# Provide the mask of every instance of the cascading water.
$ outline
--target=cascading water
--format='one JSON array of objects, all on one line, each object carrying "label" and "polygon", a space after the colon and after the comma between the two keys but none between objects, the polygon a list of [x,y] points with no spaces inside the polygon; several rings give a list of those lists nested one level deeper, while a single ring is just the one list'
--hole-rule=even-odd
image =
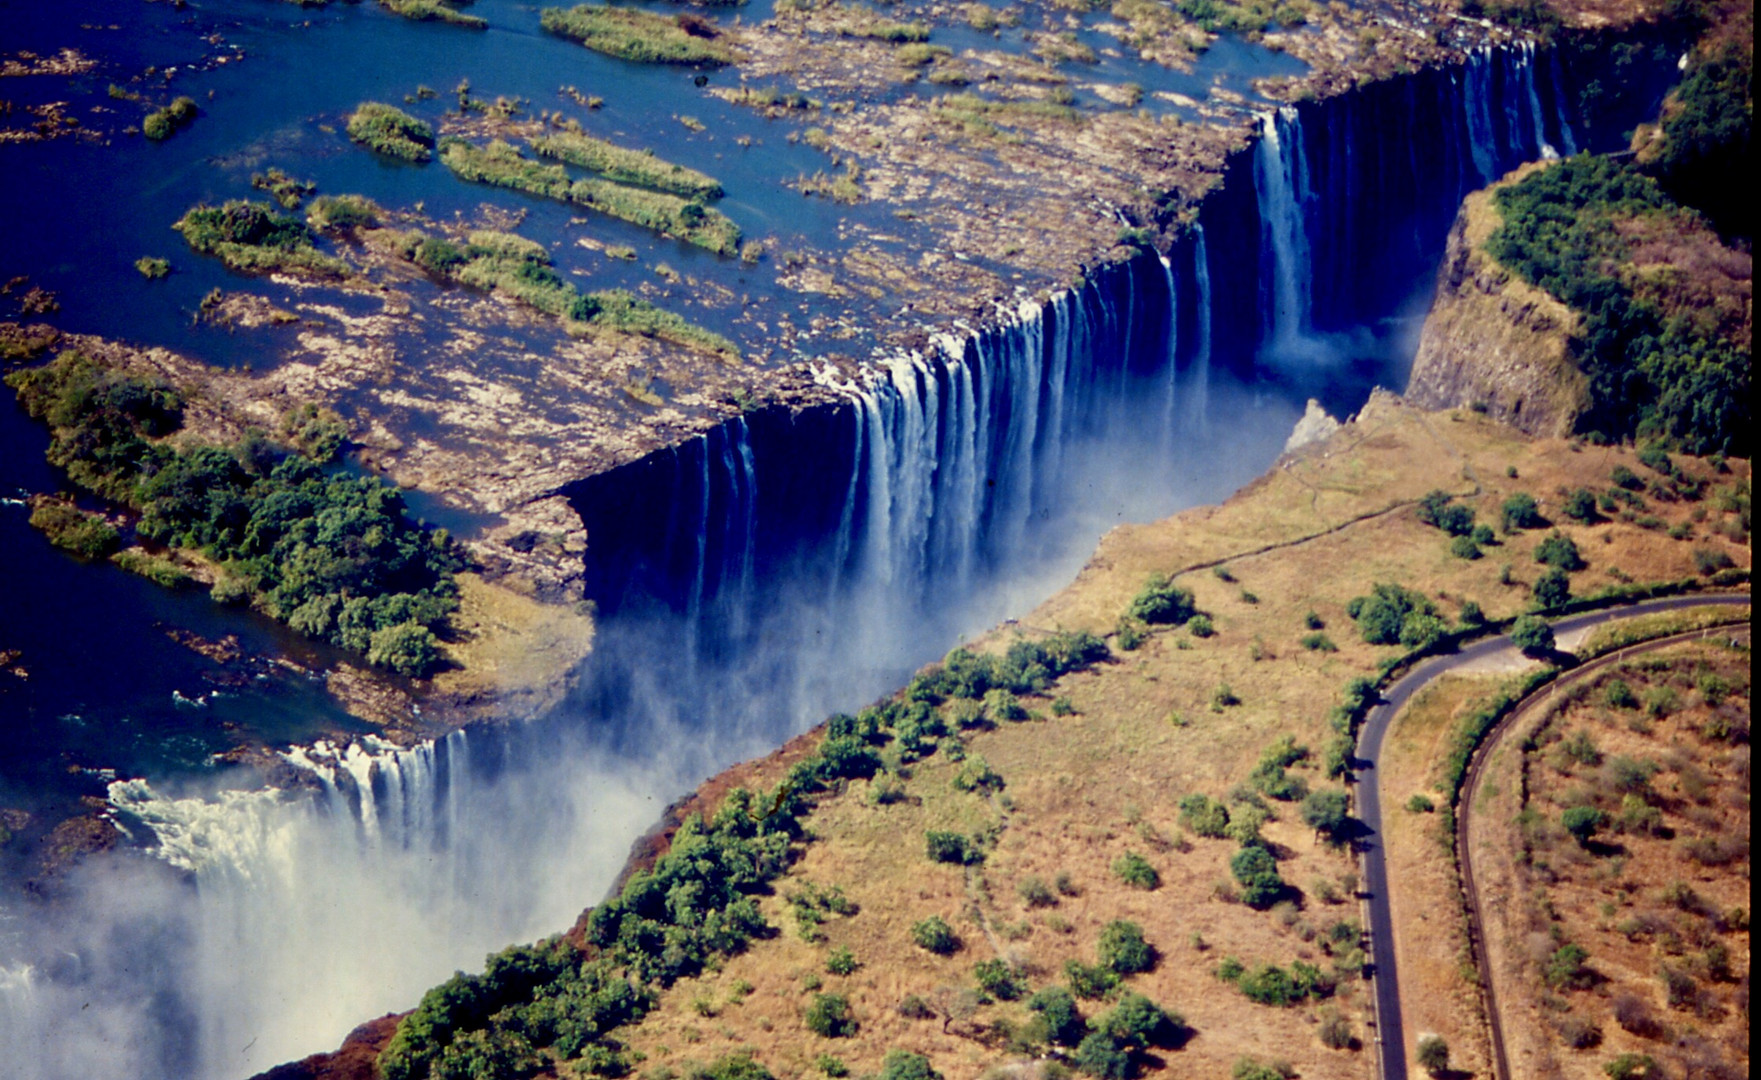
[{"label": "cascading water", "polygon": [[[1546,153],[1530,50],[1477,53],[1465,68],[1280,112],[1263,120],[1250,191],[1227,187],[1173,252],[1100,269],[1072,290],[1003,310],[994,324],[876,367],[857,382],[825,370],[841,404],[758,410],[632,465],[584,481],[570,493],[592,536],[587,578],[604,615],[580,695],[552,714],[404,749],[369,740],[288,751],[307,789],[173,793],[131,779],[111,789],[119,821],[155,834],[160,861],[101,860],[74,882],[68,919],[35,933],[31,961],[0,965],[2,1041],[44,1049],[13,1064],[24,1080],[127,1073],[233,1078],[329,1046],[364,1017],[413,1004],[422,990],[492,949],[560,929],[610,884],[634,835],[657,818],[665,800],[717,768],[771,746],[832,710],[859,707],[964,635],[1021,611],[1073,573],[1103,528],[1226,495],[1269,463],[1311,386],[1286,362],[1355,326],[1374,339],[1435,262],[1461,194],[1516,161]],[[1403,378],[1397,363],[1377,366],[1365,381]],[[1550,59],[1552,102],[1561,101],[1559,68]],[[1560,143],[1575,146],[1564,115],[1556,116]]]}]

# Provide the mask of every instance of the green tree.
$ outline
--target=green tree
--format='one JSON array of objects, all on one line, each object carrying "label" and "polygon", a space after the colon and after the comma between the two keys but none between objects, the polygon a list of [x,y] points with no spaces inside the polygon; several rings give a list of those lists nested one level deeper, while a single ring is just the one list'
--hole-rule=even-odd
[{"label": "green tree", "polygon": [[1115,875],[1124,883],[1138,889],[1153,890],[1160,886],[1160,876],[1153,866],[1139,854],[1128,851],[1113,862],[1112,869]]},{"label": "green tree", "polygon": [[1121,998],[1117,1006],[1097,1022],[1097,1029],[1110,1035],[1117,1045],[1134,1050],[1142,1050],[1154,1046],[1165,1046],[1176,1040],[1185,1026],[1183,1019],[1177,1015],[1169,1013],[1143,995],[1128,991]]},{"label": "green tree", "polygon": [[1525,655],[1541,657],[1550,654],[1556,644],[1551,626],[1545,620],[1533,615],[1523,615],[1515,621],[1510,632],[1510,639]]},{"label": "green tree", "polygon": [[840,994],[816,994],[805,1015],[805,1021],[809,1029],[824,1038],[844,1038],[854,1034],[858,1025],[848,999]]},{"label": "green tree", "polygon": [[911,932],[914,943],[928,951],[940,955],[949,955],[958,950],[961,943],[951,926],[939,916],[933,916],[913,924]]},{"label": "green tree", "polygon": [[1091,1031],[1080,1043],[1072,1059],[1077,1069],[1087,1075],[1103,1080],[1124,1080],[1133,1075],[1133,1064],[1129,1055],[1110,1034],[1103,1031]]},{"label": "green tree", "polygon": [[1540,514],[1538,504],[1534,497],[1527,493],[1519,492],[1508,497],[1501,506],[1501,530],[1508,535],[1526,529],[1546,527],[1546,519]]},{"label": "green tree", "polygon": [[935,1070],[927,1058],[920,1054],[909,1051],[896,1049],[888,1052],[883,1061],[882,1068],[876,1080],[943,1080],[942,1074]]},{"label": "green tree", "polygon": [[1537,562],[1555,567],[1566,572],[1574,572],[1582,569],[1587,565],[1575,543],[1570,537],[1556,531],[1543,539],[1535,548],[1534,557]]},{"label": "green tree", "polygon": [[1587,987],[1594,977],[1586,965],[1589,955],[1585,948],[1575,943],[1568,943],[1556,949],[1543,966],[1543,980],[1555,990],[1580,989]]},{"label": "green tree", "polygon": [[1026,992],[1026,985],[1012,966],[1001,959],[991,958],[977,963],[974,968],[974,978],[981,991],[999,1000],[1012,1001],[1022,997]]},{"label": "green tree", "polygon": [[1540,576],[1533,589],[1532,596],[1534,606],[1538,611],[1559,607],[1571,600],[1570,580],[1566,572],[1557,568],[1551,568]]},{"label": "green tree", "polygon": [[1562,815],[1562,825],[1577,841],[1580,845],[1588,845],[1593,836],[1607,824],[1607,814],[1598,808],[1587,806],[1578,806],[1566,809]]},{"label": "green tree", "polygon": [[1144,623],[1178,625],[1184,623],[1196,613],[1192,592],[1172,584],[1171,579],[1165,576],[1153,576],[1133,599],[1126,612],[1129,617]]},{"label": "green tree", "polygon": [[1044,1021],[1048,1039],[1053,1043],[1064,1046],[1077,1046],[1087,1030],[1073,995],[1063,987],[1049,986],[1035,993],[1026,1003],[1028,1008],[1038,1014]]},{"label": "green tree", "polygon": [[1244,902],[1256,908],[1269,906],[1281,896],[1285,888],[1285,884],[1278,871],[1274,858],[1264,847],[1256,845],[1241,848],[1232,857],[1230,863],[1231,873],[1242,888],[1242,898]]},{"label": "green tree", "polygon": [[1102,930],[1097,948],[1100,962],[1121,975],[1137,974],[1151,969],[1155,961],[1155,952],[1144,938],[1142,928],[1135,923],[1123,920],[1113,920]]},{"label": "green tree", "polygon": [[1303,821],[1317,832],[1336,842],[1345,837],[1349,826],[1348,799],[1345,791],[1341,789],[1322,789],[1311,793],[1302,800],[1300,811]]}]

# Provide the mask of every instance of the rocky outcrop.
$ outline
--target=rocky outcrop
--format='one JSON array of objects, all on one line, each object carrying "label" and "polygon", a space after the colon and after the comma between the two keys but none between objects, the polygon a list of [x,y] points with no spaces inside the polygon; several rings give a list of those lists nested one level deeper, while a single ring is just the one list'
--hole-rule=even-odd
[{"label": "rocky outcrop", "polygon": [[[1485,244],[1500,220],[1489,189],[1468,196],[1450,233],[1435,300],[1425,323],[1405,397],[1421,408],[1473,407],[1535,436],[1556,437],[1568,434],[1589,402],[1587,380],[1573,362],[1570,340],[1578,322],[1575,314],[1559,300],[1513,276],[1486,253]],[[1506,183],[1539,166],[1529,166],[1505,178]]]}]

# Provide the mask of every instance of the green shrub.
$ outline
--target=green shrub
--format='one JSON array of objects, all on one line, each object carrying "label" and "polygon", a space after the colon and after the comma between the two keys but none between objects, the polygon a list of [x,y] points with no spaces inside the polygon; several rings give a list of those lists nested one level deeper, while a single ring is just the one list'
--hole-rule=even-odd
[{"label": "green shrub", "polygon": [[83,512],[68,503],[41,499],[33,507],[29,519],[30,525],[43,532],[53,545],[87,559],[106,558],[120,547],[119,533],[99,516]]},{"label": "green shrub", "polygon": [[808,1029],[825,1038],[845,1038],[854,1035],[858,1025],[848,1000],[840,994],[816,994],[804,1017]]},{"label": "green shrub", "polygon": [[860,966],[853,953],[848,947],[841,946],[836,948],[829,954],[825,964],[826,973],[842,976],[847,976],[853,973]]},{"label": "green shrub", "polygon": [[1079,1044],[1087,1030],[1072,994],[1062,987],[1048,986],[1035,993],[1026,1003],[1028,1009],[1038,1014],[1044,1025],[1047,1040],[1054,1044],[1069,1047]]},{"label": "green shrub", "polygon": [[1417,516],[1422,523],[1433,526],[1454,537],[1467,537],[1473,532],[1475,515],[1471,508],[1451,502],[1451,496],[1440,490],[1432,490],[1420,500]]},{"label": "green shrub", "polygon": [[1316,632],[1301,637],[1301,643],[1307,650],[1323,652],[1337,652],[1337,646],[1327,634],[1320,632]]},{"label": "green shrub", "polygon": [[927,1058],[915,1052],[895,1049],[888,1052],[883,1060],[882,1068],[875,1080],[943,1080],[942,1075],[933,1068]]},{"label": "green shrub", "polygon": [[1448,1070],[1449,1050],[1444,1038],[1436,1035],[1427,1035],[1420,1038],[1416,1047],[1416,1058],[1419,1065],[1433,1076],[1438,1076]]},{"label": "green shrub", "polygon": [[1281,1063],[1263,1063],[1249,1057],[1242,1057],[1234,1063],[1231,1073],[1231,1080],[1289,1080],[1297,1074],[1288,1066]]},{"label": "green shrub", "polygon": [[1126,612],[1129,617],[1147,624],[1163,624],[1180,625],[1191,619],[1196,612],[1192,592],[1174,585],[1167,576],[1156,576],[1151,578],[1133,599]]},{"label": "green shrub", "polygon": [[1064,970],[1071,992],[1078,998],[1093,1000],[1103,998],[1119,984],[1119,975],[1103,964],[1085,965],[1073,959],[1065,962]]},{"label": "green shrub", "polygon": [[1543,967],[1542,976],[1547,985],[1556,990],[1582,989],[1592,984],[1594,975],[1586,966],[1588,952],[1581,946],[1574,943],[1568,943],[1555,950]]},{"label": "green shrub", "polygon": [[150,280],[162,278],[168,275],[170,271],[170,263],[162,258],[143,256],[135,261],[134,266],[141,275]]},{"label": "green shrub", "polygon": [[1112,863],[1112,871],[1122,882],[1134,888],[1153,891],[1161,884],[1159,874],[1149,862],[1140,855],[1128,851]]},{"label": "green shrub", "polygon": [[347,231],[378,227],[384,212],[376,203],[362,196],[345,194],[336,196],[324,196],[316,199],[308,213],[308,223],[315,229],[323,231]]},{"label": "green shrub", "polygon": [[1210,838],[1223,838],[1230,819],[1225,805],[1200,793],[1193,793],[1182,798],[1179,803],[1181,823],[1198,836]]},{"label": "green shrub", "polygon": [[1471,536],[1455,536],[1451,542],[1450,551],[1453,556],[1471,561],[1481,558],[1483,554],[1480,547]]},{"label": "green shrub", "polygon": [[1029,876],[1017,882],[1017,893],[1025,905],[1030,908],[1039,908],[1055,906],[1058,901],[1053,891],[1043,880],[1036,876]]},{"label": "green shrub", "polygon": [[1508,535],[1524,529],[1541,528],[1549,524],[1540,513],[1537,502],[1532,495],[1519,492],[1508,497],[1503,503],[1501,509],[1501,530]]},{"label": "green shrub", "polygon": [[1097,946],[1100,962],[1121,976],[1150,971],[1155,962],[1155,951],[1145,940],[1140,925],[1124,920],[1113,920],[1103,929]]},{"label": "green shrub", "polygon": [[1579,522],[1589,524],[1600,520],[1596,495],[1589,489],[1579,487],[1568,493],[1562,506],[1562,511],[1567,517]]},{"label": "green shrub", "polygon": [[1632,1052],[1621,1054],[1607,1062],[1603,1067],[1603,1071],[1612,1080],[1655,1080],[1664,1075],[1655,1059],[1648,1055]]},{"label": "green shrub", "polygon": [[1551,626],[1544,620],[1532,615],[1525,615],[1518,618],[1513,625],[1510,632],[1510,639],[1526,656],[1545,657],[1553,651],[1555,641]]},{"label": "green shrub", "polygon": [[999,1000],[1013,1001],[1027,994],[1026,984],[1014,968],[1003,960],[993,958],[978,962],[974,967],[974,978],[981,991]]},{"label": "green shrub", "polygon": [[1300,814],[1305,824],[1336,843],[1348,837],[1351,823],[1346,792],[1340,789],[1326,789],[1313,792],[1302,800]]},{"label": "green shrub", "polygon": [[1188,622],[1188,629],[1194,637],[1203,639],[1212,636],[1215,632],[1212,620],[1206,614],[1200,613],[1194,615]]},{"label": "green shrub", "polygon": [[1396,584],[1377,583],[1369,596],[1354,597],[1347,605],[1347,614],[1356,621],[1363,640],[1374,645],[1406,644],[1416,646],[1428,643],[1441,633],[1441,621],[1437,619],[1435,606],[1423,595]]},{"label": "green shrub", "polygon": [[1263,846],[1244,846],[1232,856],[1230,863],[1231,874],[1242,887],[1242,900],[1250,906],[1258,908],[1268,907],[1283,895],[1286,885],[1278,871],[1274,858]]},{"label": "green shrub", "polygon": [[363,102],[347,117],[346,131],[351,140],[384,155],[416,162],[427,162],[433,155],[435,138],[432,126],[392,106],[377,102]]},{"label": "green shrub", "polygon": [[1570,537],[1558,532],[1554,532],[1542,540],[1535,548],[1534,557],[1537,562],[1554,567],[1567,572],[1573,572],[1583,569],[1586,565],[1575,543]]},{"label": "green shrub", "polygon": [[1562,569],[1550,568],[1538,578],[1532,592],[1532,603],[1537,610],[1545,610],[1559,607],[1567,603],[1571,598],[1569,576]]},{"label": "green shrub", "polygon": [[482,17],[458,11],[441,0],[380,0],[381,5],[399,16],[415,21],[439,21],[466,28],[482,30],[488,27],[488,21]]},{"label": "green shrub", "polygon": [[197,103],[191,97],[179,96],[166,106],[149,114],[143,121],[142,130],[146,137],[155,141],[162,141],[191,123],[198,115]]},{"label": "green shrub", "polygon": [[938,955],[950,955],[961,947],[960,941],[950,925],[939,916],[932,916],[926,919],[913,924],[911,933],[914,943],[925,950]]}]

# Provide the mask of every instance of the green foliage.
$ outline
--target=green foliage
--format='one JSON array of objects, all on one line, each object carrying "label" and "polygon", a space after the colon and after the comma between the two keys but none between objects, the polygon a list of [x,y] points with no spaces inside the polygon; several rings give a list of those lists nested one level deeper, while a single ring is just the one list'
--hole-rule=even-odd
[{"label": "green foliage", "polygon": [[982,848],[970,841],[968,837],[960,833],[947,831],[927,830],[925,834],[926,854],[930,861],[960,865],[976,864],[983,861],[984,855]]},{"label": "green foliage", "polygon": [[1537,610],[1545,610],[1559,607],[1567,603],[1571,598],[1569,577],[1565,571],[1557,568],[1550,568],[1537,579],[1532,592],[1532,603]]},{"label": "green foliage", "polygon": [[849,1066],[841,1059],[829,1054],[821,1054],[816,1060],[815,1065],[824,1076],[835,1078],[841,1078],[849,1075]]},{"label": "green foliage", "polygon": [[1480,546],[1472,536],[1455,536],[1450,544],[1450,551],[1452,555],[1470,561],[1480,559],[1483,553]]},{"label": "green foliage", "polygon": [[1154,890],[1160,886],[1160,875],[1150,863],[1139,854],[1128,851],[1113,862],[1112,869],[1115,876],[1130,887],[1146,890]]},{"label": "green foliage", "polygon": [[1379,645],[1405,644],[1411,647],[1422,647],[1431,643],[1442,634],[1442,624],[1432,603],[1421,594],[1398,585],[1377,583],[1369,596],[1354,597],[1347,605],[1347,614],[1357,622],[1360,634],[1367,643]]},{"label": "green foliage", "polygon": [[1337,652],[1337,646],[1328,635],[1322,632],[1315,632],[1303,636],[1300,641],[1304,648],[1312,651],[1325,652]]},{"label": "green foliage", "polygon": [[[1527,281],[1542,288],[1584,315],[1575,347],[1578,362],[1589,378],[1592,406],[1582,423],[1588,429],[1612,438],[1658,437],[1694,453],[1749,452],[1749,356],[1746,348],[1702,324],[1691,311],[1670,312],[1621,276],[1620,264],[1628,258],[1627,242],[1613,222],[1623,219],[1681,215],[1656,181],[1612,160],[1581,155],[1529,175],[1496,194],[1503,221],[1487,243],[1493,257]],[[1697,97],[1705,105],[1691,125],[1722,114],[1728,105]]]},{"label": "green foliage", "polygon": [[198,114],[197,104],[191,97],[179,96],[166,106],[151,113],[144,118],[142,125],[143,135],[154,141],[162,141],[192,123]]},{"label": "green foliage", "polygon": [[349,231],[366,228],[373,228],[379,225],[384,211],[372,201],[360,195],[345,194],[334,196],[324,196],[316,199],[308,213],[308,221],[312,228],[322,231]]},{"label": "green foliage", "polygon": [[1421,498],[1417,514],[1422,523],[1433,526],[1454,537],[1467,537],[1473,533],[1475,515],[1471,508],[1450,502],[1453,497],[1441,490],[1433,490]]},{"label": "green foliage", "polygon": [[381,154],[415,162],[426,162],[432,157],[435,139],[432,126],[390,105],[377,102],[363,102],[347,119],[346,131],[350,139]]},{"label": "green foliage", "polygon": [[964,648],[953,649],[939,666],[933,667],[913,679],[906,692],[908,699],[932,704],[952,699],[980,701],[992,690],[1000,688],[1015,694],[1039,693],[1049,687],[1054,680],[1067,673],[1085,669],[1111,655],[1104,641],[1086,632],[1053,635],[1041,641],[1016,639],[1002,655],[976,654]]},{"label": "green foliage", "polygon": [[992,958],[978,962],[974,967],[974,979],[981,991],[999,1000],[1013,1001],[1027,994],[1027,985],[1019,973],[1010,964],[1000,959]]},{"label": "green foliage", "polygon": [[1100,962],[1121,976],[1150,971],[1155,962],[1155,951],[1145,940],[1140,925],[1124,920],[1113,920],[1103,929],[1097,947]]},{"label": "green foliage", "polygon": [[28,412],[54,430],[48,457],[77,484],[140,512],[137,531],[146,540],[196,550],[223,566],[260,608],[303,634],[333,642],[408,674],[424,674],[438,658],[432,631],[456,608],[456,555],[407,519],[399,493],[376,479],[325,473],[304,456],[289,456],[254,433],[233,447],[190,445],[174,448],[160,440],[181,425],[182,402],[168,386],[128,376],[69,351],[44,367],[15,373],[6,379]]},{"label": "green foliage", "polygon": [[539,156],[554,158],[596,173],[610,181],[656,189],[701,202],[721,198],[724,189],[714,178],[657,157],[652,152],[632,150],[576,131],[563,131],[539,137],[529,144]]},{"label": "green foliage", "polygon": [[218,257],[229,269],[244,273],[284,272],[316,277],[345,277],[350,273],[347,262],[321,253],[314,247],[312,233],[297,217],[278,215],[266,204],[235,199],[219,207],[199,206],[188,211],[174,226],[194,251]]},{"label": "green foliage", "polygon": [[1081,1042],[1071,1060],[1079,1071],[1098,1080],[1124,1080],[1134,1074],[1133,1064],[1128,1053],[1119,1047],[1110,1035],[1101,1031],[1091,1031]]},{"label": "green foliage", "polygon": [[1664,1075],[1655,1059],[1648,1055],[1634,1052],[1621,1053],[1603,1066],[1603,1071],[1612,1080],[1655,1080]]},{"label": "green foliage", "polygon": [[1211,799],[1201,793],[1193,793],[1181,798],[1179,805],[1181,822],[1196,835],[1209,838],[1223,838],[1229,822],[1228,811],[1222,802]]},{"label": "green foliage", "polygon": [[167,276],[170,271],[170,263],[162,258],[143,256],[135,261],[134,266],[142,276],[150,280],[155,280]]},{"label": "green foliage", "polygon": [[128,549],[113,555],[113,561],[123,570],[144,577],[165,588],[181,588],[192,583],[194,579],[175,563],[167,558],[148,554],[138,549]]},{"label": "green foliage", "polygon": [[1202,639],[1211,637],[1215,632],[1212,620],[1206,615],[1201,612],[1192,616],[1188,623],[1188,628],[1194,637]]},{"label": "green foliage", "polygon": [[1285,801],[1301,800],[1307,793],[1307,784],[1300,778],[1289,774],[1286,768],[1308,757],[1308,747],[1296,745],[1293,736],[1285,735],[1265,749],[1249,777],[1249,782],[1255,789],[1269,797]]},{"label": "green foliage", "polygon": [[379,0],[381,5],[401,17],[415,21],[437,21],[472,29],[482,30],[488,28],[488,22],[484,18],[459,11],[442,0]]},{"label": "green foliage", "polygon": [[1597,509],[1597,501],[1595,493],[1589,489],[1580,487],[1572,490],[1566,496],[1562,505],[1562,511],[1567,517],[1584,524],[1590,524],[1602,519]]},{"label": "green foliage", "polygon": [[943,1080],[942,1074],[934,1069],[927,1058],[915,1052],[895,1049],[888,1052],[883,1061],[882,1068],[875,1080]]},{"label": "green foliage", "polygon": [[1185,1030],[1185,1022],[1180,1016],[1166,1011],[1143,995],[1133,992],[1126,992],[1112,1011],[1094,1022],[1095,1028],[1111,1037],[1116,1045],[1135,1052],[1152,1047],[1168,1046],[1174,1043]]},{"label": "green foliage", "polygon": [[1538,504],[1532,495],[1524,492],[1518,492],[1508,497],[1501,506],[1500,518],[1502,531],[1508,535],[1524,529],[1545,527],[1549,522],[1540,514]]},{"label": "green foliage", "polygon": [[912,925],[911,934],[914,943],[925,950],[938,955],[949,955],[958,950],[961,943],[951,926],[939,916],[933,916]]},{"label": "green foliage", "polygon": [[1133,599],[1127,609],[1127,614],[1130,618],[1149,624],[1164,624],[1179,625],[1188,621],[1196,612],[1192,592],[1174,585],[1166,576],[1156,576],[1151,578]]},{"label": "green foliage", "polygon": [[309,181],[303,181],[289,175],[280,169],[271,167],[263,173],[253,174],[251,182],[253,188],[266,191],[286,210],[298,209],[304,198],[316,191],[316,185]]},{"label": "green foliage", "polygon": [[1026,1003],[1027,1008],[1038,1014],[1043,1020],[1048,1040],[1055,1044],[1069,1047],[1079,1044],[1087,1029],[1084,1023],[1073,995],[1063,987],[1049,986],[1035,993]]},{"label": "green foliage", "polygon": [[1586,966],[1589,954],[1586,949],[1575,943],[1568,943],[1557,948],[1543,966],[1542,975],[1547,985],[1556,990],[1582,989],[1592,984],[1594,976]]},{"label": "green foliage", "polygon": [[29,517],[29,525],[42,531],[52,544],[86,559],[106,558],[120,547],[120,538],[116,530],[99,516],[83,512],[70,504],[57,501],[44,500],[36,503]]},{"label": "green foliage", "polygon": [[1421,793],[1416,793],[1409,798],[1406,805],[1408,810],[1415,813],[1429,813],[1435,811],[1435,803],[1431,798]]},{"label": "green foliage", "polygon": [[1551,653],[1555,643],[1554,635],[1551,627],[1545,620],[1533,615],[1525,615],[1517,618],[1510,631],[1510,639],[1525,655],[1543,657]]},{"label": "green foliage", "polygon": [[1604,811],[1591,806],[1576,806],[1564,811],[1561,821],[1564,828],[1582,845],[1587,845],[1594,835],[1606,825],[1608,817]]},{"label": "green foliage", "polygon": [[1231,876],[1242,886],[1242,901],[1256,908],[1268,907],[1283,895],[1286,885],[1278,871],[1275,859],[1262,845],[1243,846],[1230,859]]},{"label": "green foliage", "polygon": [[1348,797],[1343,789],[1323,789],[1311,793],[1302,800],[1300,813],[1305,824],[1336,843],[1348,837],[1351,819],[1348,814]]},{"label": "green foliage", "polygon": [[1556,531],[1543,539],[1535,548],[1534,557],[1537,562],[1555,567],[1566,572],[1573,572],[1583,569],[1586,565],[1575,543],[1570,537]]},{"label": "green foliage", "polygon": [[711,38],[695,36],[675,20],[636,9],[586,4],[567,9],[549,8],[542,9],[541,24],[546,31],[577,41],[592,50],[635,62],[713,66],[725,65],[734,61],[735,55],[729,47]]},{"label": "green foliage", "polygon": [[1025,905],[1030,908],[1039,908],[1055,906],[1058,902],[1055,893],[1042,879],[1036,876],[1028,876],[1017,883],[1017,893]]},{"label": "green foliage", "polygon": [[672,236],[727,256],[739,253],[741,234],[739,227],[723,214],[695,199],[686,199],[673,194],[594,179],[571,180],[562,165],[545,165],[527,158],[506,142],[497,139],[482,148],[461,139],[449,138],[440,145],[441,162],[463,179],[502,187],[587,208]]},{"label": "green foliage", "polygon": [[1710,55],[1695,54],[1686,76],[1671,96],[1671,106],[1665,110],[1662,126],[1663,145],[1649,166],[1672,197],[1705,213],[1723,234],[1747,238],[1753,237],[1753,209],[1732,178],[1748,174],[1752,167],[1752,51],[1732,41]]},{"label": "green foliage", "polygon": [[855,972],[860,965],[850,948],[840,946],[832,951],[827,958],[825,965],[826,973],[842,976],[847,976]]},{"label": "green foliage", "polygon": [[1084,965],[1079,961],[1072,959],[1065,962],[1064,970],[1071,992],[1075,997],[1090,1000],[1102,999],[1119,984],[1119,975],[1104,964]]},{"label": "green foliage", "polygon": [[1419,1065],[1434,1077],[1448,1070],[1449,1050],[1444,1039],[1436,1035],[1426,1035],[1418,1041],[1416,1049],[1416,1058]]},{"label": "green foliage", "polygon": [[815,994],[805,1014],[805,1023],[810,1030],[824,1038],[843,1038],[853,1036],[858,1026],[848,999],[839,994]]}]

